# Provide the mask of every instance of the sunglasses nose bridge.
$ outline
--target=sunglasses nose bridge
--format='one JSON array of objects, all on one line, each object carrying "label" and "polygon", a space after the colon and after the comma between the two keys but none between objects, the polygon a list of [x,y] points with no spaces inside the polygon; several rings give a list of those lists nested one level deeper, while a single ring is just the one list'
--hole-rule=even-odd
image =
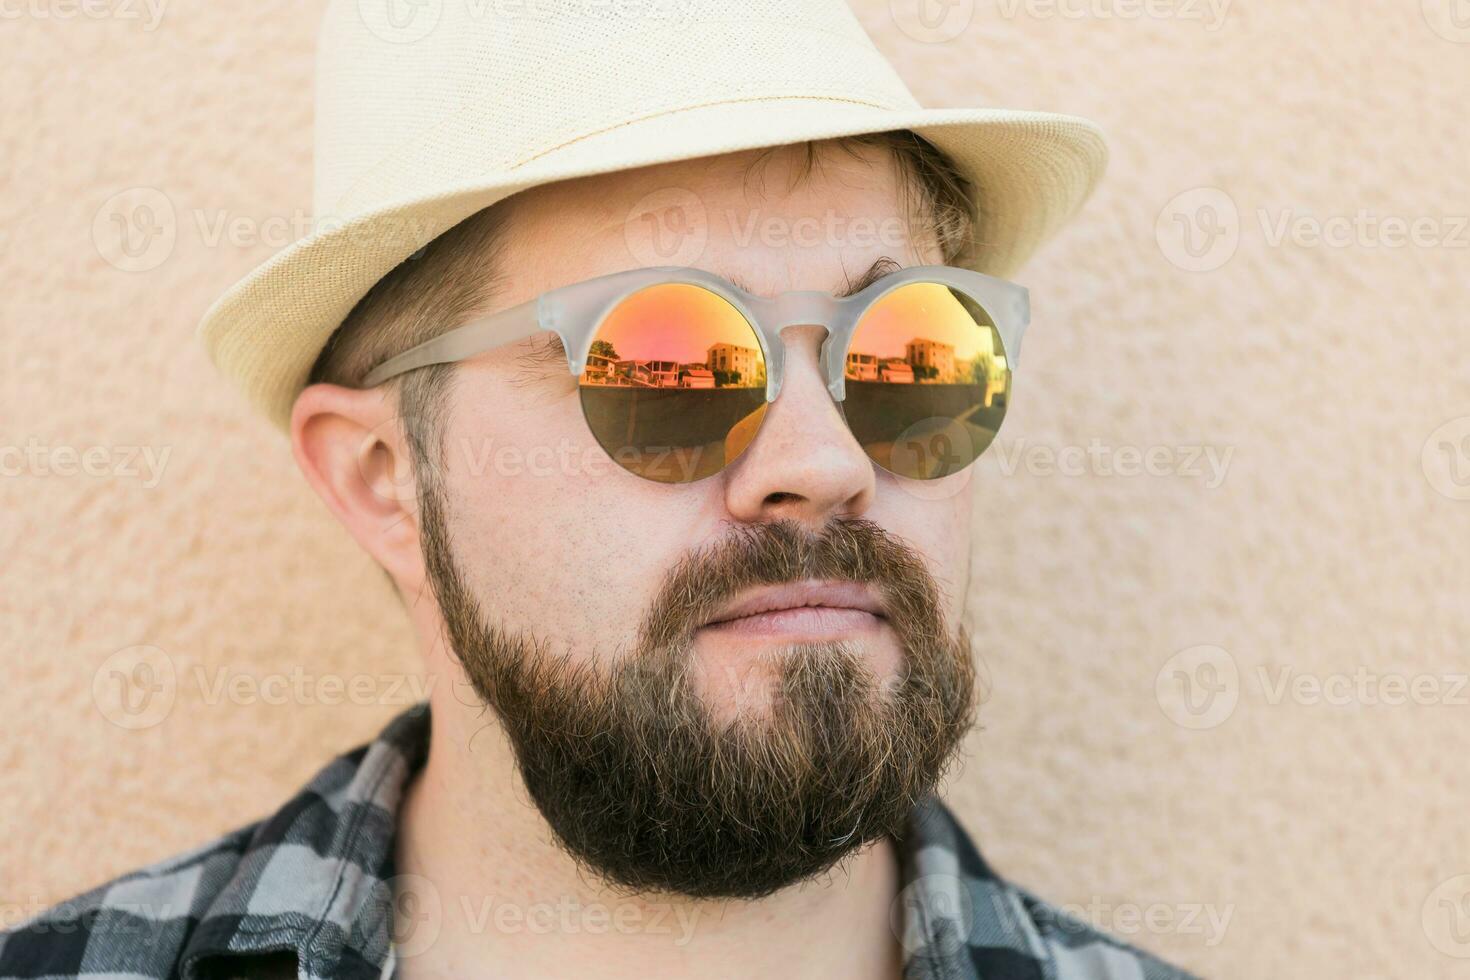
[{"label": "sunglasses nose bridge", "polygon": [[774,401],[779,394],[784,376],[785,339],[783,333],[788,327],[810,325],[821,326],[827,333],[819,362],[826,371],[826,347],[831,338],[831,325],[837,309],[837,300],[829,294],[819,291],[791,291],[772,298],[759,313],[762,331],[768,343],[768,381],[767,402]]}]

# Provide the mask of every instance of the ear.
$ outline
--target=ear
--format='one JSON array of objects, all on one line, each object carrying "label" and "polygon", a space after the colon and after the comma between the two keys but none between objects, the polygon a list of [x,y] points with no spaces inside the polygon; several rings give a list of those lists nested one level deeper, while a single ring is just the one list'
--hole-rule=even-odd
[{"label": "ear", "polygon": [[416,484],[409,445],[397,412],[396,400],[381,389],[357,390],[329,384],[314,384],[303,390],[294,403],[290,431],[293,454],[308,482],[350,534],[390,574],[404,593],[414,595],[423,589],[425,574],[420,547]]}]

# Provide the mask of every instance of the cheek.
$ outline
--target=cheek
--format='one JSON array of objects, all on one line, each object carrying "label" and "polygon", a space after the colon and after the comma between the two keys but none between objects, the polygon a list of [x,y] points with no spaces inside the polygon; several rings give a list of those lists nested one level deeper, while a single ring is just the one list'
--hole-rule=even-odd
[{"label": "cheek", "polygon": [[720,528],[718,479],[678,488],[652,483],[622,471],[601,449],[586,429],[575,390],[538,400],[532,409],[509,399],[457,405],[446,441],[445,482],[455,560],[490,622],[526,632],[581,655],[609,656],[616,647],[630,645],[669,565]]},{"label": "cheek", "polygon": [[901,538],[922,556],[940,587],[948,593],[952,616],[958,616],[969,584],[973,537],[973,515],[975,499],[969,483],[971,470],[942,480],[926,482],[902,481],[886,474],[880,476],[873,507],[865,516]]}]

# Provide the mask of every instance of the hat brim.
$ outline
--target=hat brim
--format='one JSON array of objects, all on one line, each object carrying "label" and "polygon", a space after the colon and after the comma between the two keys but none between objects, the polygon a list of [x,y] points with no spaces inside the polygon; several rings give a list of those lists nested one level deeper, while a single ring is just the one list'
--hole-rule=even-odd
[{"label": "hat brim", "polygon": [[1100,130],[1088,120],[1065,115],[1007,110],[928,109],[896,110],[812,98],[725,102],[644,118],[590,134],[499,172],[366,211],[318,230],[280,251],[228,290],[206,313],[197,331],[216,367],[239,386],[252,404],[280,428],[288,430],[292,407],[325,343],[362,296],[399,263],[458,222],[521,190],[556,181],[662,163],[820,139],[906,129],[918,133],[950,156],[976,189],[979,220],[973,245],[957,264],[999,276],[1010,276],[1084,204],[1106,168],[1107,150]]}]

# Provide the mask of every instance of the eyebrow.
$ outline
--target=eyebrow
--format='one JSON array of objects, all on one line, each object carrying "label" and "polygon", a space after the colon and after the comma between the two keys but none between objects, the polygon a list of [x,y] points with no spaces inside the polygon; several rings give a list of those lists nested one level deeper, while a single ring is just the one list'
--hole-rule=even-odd
[{"label": "eyebrow", "polygon": [[[847,298],[861,291],[880,279],[903,268],[902,264],[887,255],[879,257],[858,279],[849,281],[843,292],[836,294],[837,298]],[[737,275],[726,273],[717,273],[729,283],[753,295],[760,295],[749,284]]]}]

